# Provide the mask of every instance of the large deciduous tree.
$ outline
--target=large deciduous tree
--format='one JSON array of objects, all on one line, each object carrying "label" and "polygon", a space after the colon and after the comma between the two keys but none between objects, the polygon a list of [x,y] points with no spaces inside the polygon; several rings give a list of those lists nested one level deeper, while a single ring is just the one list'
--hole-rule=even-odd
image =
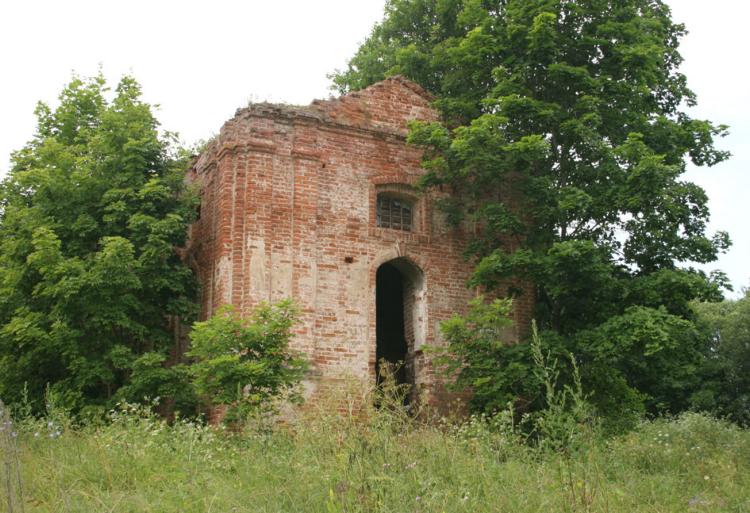
[{"label": "large deciduous tree", "polygon": [[[686,108],[697,102],[678,66],[683,62],[677,47],[686,29],[671,20],[670,10],[662,0],[390,0],[384,17],[344,70],[332,78],[342,92],[359,89],[392,74],[404,74],[435,94],[443,122],[413,125],[410,140],[426,149],[424,186],[447,185],[455,194],[444,206],[452,221],[472,220],[479,228],[467,252],[478,261],[472,284],[494,289],[519,278],[530,285],[511,294],[534,294],[537,306],[535,315],[550,347],[562,347],[579,357],[583,374],[599,408],[620,416],[625,408],[645,407],[652,412],[682,410],[696,384],[693,372],[705,356],[705,345],[693,326],[690,299],[718,300],[726,280],[722,273],[706,274],[689,266],[713,261],[729,244],[727,233],[707,234],[708,209],[705,191],[681,177],[688,158],[697,165],[714,165],[729,156],[714,147],[714,139],[726,134],[726,127],[692,118]],[[511,361],[524,358],[505,355],[497,366],[489,366],[473,383],[498,382]],[[493,409],[498,405],[482,393],[474,395],[477,408]]]},{"label": "large deciduous tree", "polygon": [[[172,136],[161,136],[150,105],[142,101],[140,87],[134,79],[125,76],[111,95],[101,75],[90,79],[74,78],[59,95],[59,105],[54,110],[41,102],[36,111],[38,122],[36,135],[24,148],[12,155],[12,169],[0,187],[0,396],[7,402],[19,401],[25,388],[32,400],[42,397],[47,386],[63,405],[76,409],[89,405],[106,404],[124,384],[130,383],[133,369],[144,368],[156,376],[174,340],[167,323],[168,316],[188,317],[193,314],[196,285],[192,272],[182,263],[174,248],[183,245],[196,206],[190,194],[184,194],[183,175],[184,165],[171,148]],[[138,391],[156,394],[169,377],[165,373],[152,386],[140,387]]]}]

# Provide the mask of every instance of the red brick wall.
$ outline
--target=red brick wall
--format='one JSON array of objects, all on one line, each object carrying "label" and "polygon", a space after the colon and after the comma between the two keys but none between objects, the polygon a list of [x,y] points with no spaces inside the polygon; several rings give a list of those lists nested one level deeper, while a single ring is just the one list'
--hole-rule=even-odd
[{"label": "red brick wall", "polygon": [[[351,376],[375,383],[375,277],[378,266],[400,256],[422,270],[421,310],[407,316],[409,326],[420,326],[421,340],[410,338],[416,352],[416,383],[428,385],[431,377],[419,352],[421,345],[440,343],[439,322],[464,309],[474,292],[465,285],[472,267],[461,255],[467,241],[464,233],[446,227],[435,210],[433,194],[421,195],[411,188],[424,171],[420,169],[421,151],[405,144],[406,124],[410,119],[435,120],[437,116],[430,106],[431,97],[418,86],[398,76],[338,99],[314,102],[309,107],[257,104],[238,111],[196,163],[189,178],[201,187],[202,203],[200,219],[192,226],[188,254],[202,284],[202,316],[208,317],[222,304],[230,303],[246,313],[259,302],[294,297],[303,312],[294,343],[314,363],[310,389],[320,389],[342,377]],[[381,191],[405,192],[415,198],[415,225],[412,233],[376,227],[376,196]],[[517,320],[527,323],[529,304],[519,304]]]}]

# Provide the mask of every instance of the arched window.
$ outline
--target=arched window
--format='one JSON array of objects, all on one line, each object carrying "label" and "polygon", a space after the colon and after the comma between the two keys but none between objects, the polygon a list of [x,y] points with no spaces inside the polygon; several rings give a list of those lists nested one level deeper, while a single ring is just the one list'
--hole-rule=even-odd
[{"label": "arched window", "polygon": [[377,196],[377,226],[379,227],[407,231],[412,231],[413,225],[413,202],[401,196],[388,193],[379,193]]}]

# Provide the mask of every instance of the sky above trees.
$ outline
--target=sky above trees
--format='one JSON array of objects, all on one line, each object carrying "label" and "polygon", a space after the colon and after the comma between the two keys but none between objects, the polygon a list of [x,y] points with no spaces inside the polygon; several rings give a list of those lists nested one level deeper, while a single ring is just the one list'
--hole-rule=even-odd
[{"label": "sky above trees", "polygon": [[[186,145],[212,136],[238,107],[261,100],[302,104],[330,95],[328,73],[344,65],[382,15],[384,0],[318,0],[279,0],[275,2],[217,0],[210,5],[196,1],[133,1],[126,4],[110,4],[89,0],[30,0],[0,3],[0,66],[4,78],[0,83],[0,177],[7,173],[9,154],[31,138],[35,126],[34,107],[39,100],[51,103],[73,72],[86,76],[95,74],[100,67],[113,84],[124,73],[131,73],[142,83],[145,100],[162,105],[157,114],[165,130],[177,131]],[[681,51],[686,60],[681,68],[699,99],[692,116],[730,125],[730,135],[716,145],[733,153],[731,160],[708,169],[689,168],[687,178],[707,189],[712,215],[711,230],[728,230],[735,246],[707,269],[721,268],[728,273],[736,289],[750,285],[750,230],[746,227],[750,211],[745,197],[750,186],[750,70],[743,64],[747,38],[744,21],[750,12],[750,6],[742,0],[715,0],[709,6],[702,0],[669,0],[675,21],[685,23],[690,33],[682,40]]]}]

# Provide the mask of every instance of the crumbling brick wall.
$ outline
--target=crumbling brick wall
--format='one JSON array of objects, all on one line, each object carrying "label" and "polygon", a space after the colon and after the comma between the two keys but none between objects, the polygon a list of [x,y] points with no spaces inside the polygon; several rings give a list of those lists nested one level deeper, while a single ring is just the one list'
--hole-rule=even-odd
[{"label": "crumbling brick wall", "polygon": [[[462,256],[468,234],[446,226],[435,204],[435,193],[421,194],[413,187],[424,172],[420,167],[421,151],[405,143],[408,120],[437,120],[429,94],[403,77],[394,77],[337,99],[313,102],[309,107],[257,104],[240,109],[198,159],[189,176],[201,189],[200,219],[192,226],[187,254],[202,286],[201,308],[204,319],[214,313],[219,306],[229,303],[246,313],[259,302],[294,297],[302,312],[294,343],[314,363],[308,391],[322,390],[344,377],[355,377],[366,383],[375,383],[375,285],[378,266],[398,258],[406,273],[419,273],[422,283],[419,291],[408,281],[408,332],[415,384],[429,390],[434,380],[420,349],[426,344],[440,344],[439,322],[464,309],[475,292],[465,287],[472,267]],[[413,227],[408,231],[377,227],[376,199],[379,193],[396,193],[413,201]],[[527,322],[531,303],[530,298],[517,303],[516,321]]]}]

